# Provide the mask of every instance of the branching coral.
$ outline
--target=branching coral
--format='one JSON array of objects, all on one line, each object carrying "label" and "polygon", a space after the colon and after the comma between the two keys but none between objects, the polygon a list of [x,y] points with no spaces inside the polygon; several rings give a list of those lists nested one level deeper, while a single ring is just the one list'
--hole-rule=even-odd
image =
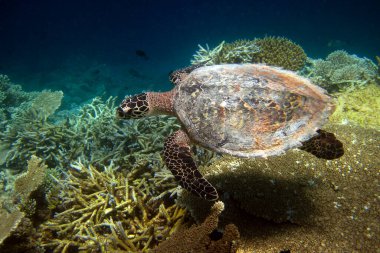
[{"label": "branching coral", "polygon": [[259,63],[264,63],[268,65],[281,67],[285,69],[296,71],[302,69],[306,62],[307,57],[302,47],[296,44],[290,40],[286,38],[282,37],[267,37],[263,38],[258,38],[252,42],[260,48],[259,52],[253,56],[252,62]]},{"label": "branching coral", "polygon": [[212,50],[210,50],[208,46],[205,48],[199,45],[200,48],[193,57],[192,64],[197,64],[203,62],[208,62],[205,64],[210,65],[228,63],[263,63],[274,66],[282,67],[291,70],[299,70],[306,64],[306,55],[303,49],[298,45],[288,39],[280,37],[266,37],[261,39],[247,40],[238,40],[231,43],[225,43],[224,41]]},{"label": "branching coral", "polygon": [[[117,171],[112,164],[101,171],[91,165],[86,166],[80,162],[72,164],[72,169],[63,180],[56,179],[61,189],[61,210],[50,220],[42,225],[42,234],[41,245],[47,249],[52,249],[56,252],[67,252],[71,249],[105,252],[124,250],[129,252],[146,251],[165,239],[177,229],[183,221],[185,214],[185,210],[165,200],[163,192],[169,193],[169,189],[173,187],[158,185],[153,177],[153,172],[142,168],[123,173]],[[162,198],[156,198],[152,196],[159,196]]]},{"label": "branching coral", "polygon": [[219,57],[220,53],[223,48],[225,41],[222,41],[219,45],[212,49],[209,48],[208,44],[206,44],[206,48],[205,48],[200,45],[198,45],[199,49],[193,56],[193,60],[191,60],[191,64],[197,64],[205,62],[208,65],[212,65],[219,64],[220,62]]},{"label": "branching coral", "polygon": [[10,118],[13,113],[22,103],[27,102],[33,99],[35,92],[29,92],[22,91],[21,85],[12,84],[8,76],[0,74],[0,130],[4,130],[7,122]]},{"label": "branching coral", "polygon": [[89,104],[83,106],[77,114],[70,115],[65,121],[53,123],[38,117],[28,120],[24,117],[16,117],[8,126],[6,131],[0,134],[0,140],[10,146],[6,158],[6,166],[14,170],[22,170],[28,158],[33,154],[43,158],[47,165],[52,168],[58,167],[62,169],[69,165],[70,161],[81,157],[94,163],[108,165],[112,160],[116,165],[144,164],[148,161],[157,161],[164,142],[164,138],[179,126],[175,118],[166,116],[152,117],[124,123],[115,120],[115,98],[111,97],[105,102],[97,97]]},{"label": "branching coral", "polygon": [[232,224],[229,224],[225,227],[223,232],[217,231],[219,216],[224,209],[224,203],[218,200],[212,207],[209,215],[202,224],[193,226],[187,229],[181,229],[177,232],[173,234],[173,236],[166,241],[162,243],[151,252],[157,253],[168,253],[187,252],[212,253],[216,252],[223,253],[229,253],[236,252],[238,247],[238,242],[240,235],[236,226]]},{"label": "branching coral", "polygon": [[212,50],[211,51],[206,43],[206,49],[199,45],[200,48],[193,57],[194,58],[190,63],[195,64],[206,62],[206,65],[213,65],[227,63],[248,63],[252,62],[253,55],[255,55],[260,49],[256,44],[251,41],[247,40],[238,40],[231,43],[225,43],[224,41]]},{"label": "branching coral", "polygon": [[311,65],[312,66],[306,69],[305,74],[308,77],[316,84],[324,88],[329,92],[333,92],[357,88],[361,88],[375,81],[377,69],[375,64],[370,60],[366,58],[360,58],[355,55],[351,55],[342,50],[337,50],[327,56],[326,60],[319,59],[317,60],[310,60]]}]

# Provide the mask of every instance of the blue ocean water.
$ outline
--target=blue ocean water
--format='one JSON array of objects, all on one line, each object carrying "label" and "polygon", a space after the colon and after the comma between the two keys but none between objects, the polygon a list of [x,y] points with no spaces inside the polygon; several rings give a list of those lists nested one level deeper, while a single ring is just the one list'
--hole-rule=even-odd
[{"label": "blue ocean water", "polygon": [[[65,94],[65,102],[78,104],[101,94],[122,96],[148,90],[168,90],[171,86],[167,79],[168,73],[172,70],[188,65],[190,59],[198,48],[197,44],[215,46],[224,40],[249,39],[266,36],[285,36],[303,47],[309,57],[324,58],[329,53],[337,49],[344,49],[352,54],[373,59],[380,54],[380,39],[379,24],[380,2],[375,0],[321,1],[282,0],[266,1],[262,0],[250,1],[235,0],[203,1],[198,0],[178,1],[131,0],[125,1],[83,0],[79,1],[61,0],[50,1],[46,0],[30,1],[24,0],[0,1],[0,73],[7,74],[14,82],[22,84],[24,90],[39,90],[44,89],[63,90]],[[137,49],[143,51],[147,57],[136,54]]]}]

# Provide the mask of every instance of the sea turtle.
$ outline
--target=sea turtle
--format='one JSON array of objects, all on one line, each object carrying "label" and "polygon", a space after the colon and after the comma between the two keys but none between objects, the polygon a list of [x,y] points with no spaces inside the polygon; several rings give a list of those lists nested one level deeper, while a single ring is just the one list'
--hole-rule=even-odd
[{"label": "sea turtle", "polygon": [[191,142],[215,151],[229,154],[240,157],[264,157],[280,154],[289,149],[299,147],[323,159],[334,159],[343,155],[343,147],[341,142],[336,139],[334,135],[319,129],[327,120],[334,108],[331,99],[322,88],[314,85],[308,80],[290,71],[261,64],[231,64],[207,66],[200,64],[175,71],[169,76],[170,80],[175,86],[171,91],[162,93],[148,92],[130,97],[126,97],[117,109],[116,116],[123,119],[140,118],[147,115],[166,114],[177,116],[182,125],[182,129],[175,132],[168,137],[164,145],[164,159],[167,166],[171,171],[181,186],[202,198],[209,200],[215,200],[219,197],[216,189],[201,175],[192,157],[190,146]]}]

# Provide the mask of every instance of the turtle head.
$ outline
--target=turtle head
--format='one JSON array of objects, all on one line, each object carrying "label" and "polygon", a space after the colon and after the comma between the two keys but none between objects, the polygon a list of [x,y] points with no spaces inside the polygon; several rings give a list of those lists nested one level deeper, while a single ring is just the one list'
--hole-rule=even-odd
[{"label": "turtle head", "polygon": [[120,105],[116,110],[116,114],[118,118],[125,119],[132,119],[141,118],[145,116],[149,113],[149,105],[147,95],[147,93],[142,93],[137,95],[125,98]]}]

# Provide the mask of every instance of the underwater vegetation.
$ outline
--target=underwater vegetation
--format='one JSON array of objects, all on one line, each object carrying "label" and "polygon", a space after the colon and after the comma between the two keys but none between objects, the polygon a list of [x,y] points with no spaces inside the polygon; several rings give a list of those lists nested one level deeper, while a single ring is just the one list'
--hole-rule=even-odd
[{"label": "underwater vegetation", "polygon": [[268,65],[281,67],[285,69],[297,71],[304,67],[307,57],[303,49],[298,45],[286,38],[282,37],[266,37],[262,38],[257,38],[253,40],[239,40],[229,43],[223,42],[213,49],[210,49],[207,44],[205,48],[199,45],[199,50],[195,53],[190,63],[195,64],[207,62],[207,65],[211,65],[227,63],[264,63]]},{"label": "underwater vegetation", "polygon": [[375,83],[371,83],[360,89],[356,89],[353,91],[344,91],[340,93],[335,93],[336,99],[336,108],[334,113],[330,117],[330,121],[338,123],[346,124],[350,123],[359,125],[365,128],[373,128],[380,129],[380,118],[379,114],[380,108],[380,86]]}]

